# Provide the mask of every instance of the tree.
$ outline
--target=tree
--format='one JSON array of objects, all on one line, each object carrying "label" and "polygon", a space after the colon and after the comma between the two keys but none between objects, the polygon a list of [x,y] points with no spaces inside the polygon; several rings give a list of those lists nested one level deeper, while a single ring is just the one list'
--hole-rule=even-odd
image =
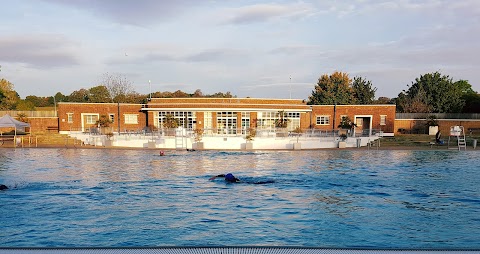
[{"label": "tree", "polygon": [[18,94],[14,89],[14,85],[10,82],[5,79],[0,79],[0,110],[10,110],[15,109],[15,107],[18,101],[20,101],[20,98]]},{"label": "tree", "polygon": [[354,79],[352,85],[353,93],[357,104],[365,105],[366,104],[373,104],[375,99],[375,93],[377,89],[378,88],[373,88],[372,85],[371,81],[366,80],[361,77],[354,77]]},{"label": "tree", "polygon": [[67,102],[68,99],[67,96],[66,96],[59,92],[57,92],[54,96],[55,100],[53,102],[53,98],[51,98],[51,104],[49,105],[53,105],[54,103],[55,101],[55,103],[62,102]]},{"label": "tree", "polygon": [[26,96],[25,101],[30,103],[36,107],[45,107],[50,106],[49,103],[48,99],[45,97],[40,97],[32,95],[28,95],[30,96]]},{"label": "tree", "polygon": [[467,80],[460,80],[455,82],[455,85],[460,89],[462,94],[462,98],[465,102],[465,104],[462,110],[463,113],[476,113],[480,112],[480,94],[479,94],[472,89],[472,87]]},{"label": "tree", "polygon": [[196,98],[199,97],[197,98],[201,97],[204,97],[202,91],[200,89],[196,89],[198,90],[195,90],[194,94],[191,96]]},{"label": "tree", "polygon": [[112,102],[122,102],[126,99],[127,95],[135,92],[132,86],[132,82],[128,80],[125,76],[119,74],[115,74],[105,73],[102,77],[101,85],[105,86],[109,93]]},{"label": "tree", "polygon": [[167,114],[165,117],[163,124],[163,127],[168,129],[172,128],[176,128],[179,127],[180,123],[178,119],[174,118],[174,116],[170,114]]},{"label": "tree", "polygon": [[[462,98],[462,86],[453,82],[451,78],[447,75],[443,75],[438,72],[423,74],[413,82],[407,91],[401,91],[397,100],[397,109],[401,112],[408,112],[412,113],[425,111],[435,113],[455,113],[460,112],[465,104],[465,102]],[[428,108],[424,108],[427,104]]]},{"label": "tree", "polygon": [[101,127],[108,127],[113,123],[110,118],[106,115],[100,115],[99,119],[96,121],[96,125],[100,126]]},{"label": "tree", "polygon": [[309,96],[309,100],[307,104],[312,105],[329,105],[338,104],[342,105],[354,103],[355,101],[354,92],[351,86],[351,81],[347,73],[340,72],[336,71],[330,76],[326,74],[322,75],[318,80],[318,82],[311,96]]},{"label": "tree", "polygon": [[68,101],[71,102],[88,102],[89,98],[89,91],[85,89],[82,88],[82,89],[72,92],[68,97]]},{"label": "tree", "polygon": [[94,103],[103,103],[112,101],[109,99],[111,98],[109,92],[105,86],[101,85],[100,86],[96,86],[89,89],[89,92],[88,101]]},{"label": "tree", "polygon": [[395,104],[395,99],[393,99],[386,97],[379,97],[375,102],[374,100],[374,104]]},{"label": "tree", "polygon": [[431,112],[431,106],[425,101],[427,96],[425,90],[424,92],[423,88],[419,88],[418,92],[413,96],[415,97],[409,97],[406,91],[401,92],[397,98],[396,101],[397,111],[403,113],[426,113]]},{"label": "tree", "polygon": [[15,108],[20,111],[34,111],[35,109],[35,105],[30,101],[25,100],[21,100],[19,101],[18,101]]}]

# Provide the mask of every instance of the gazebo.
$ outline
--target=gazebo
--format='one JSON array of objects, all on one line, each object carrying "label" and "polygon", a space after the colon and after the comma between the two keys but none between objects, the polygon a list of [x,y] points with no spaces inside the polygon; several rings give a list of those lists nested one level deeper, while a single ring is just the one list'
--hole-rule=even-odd
[{"label": "gazebo", "polygon": [[10,115],[7,114],[0,118],[0,128],[13,128],[14,130],[14,137],[13,142],[14,140],[14,145],[16,145],[16,142],[17,130],[20,130],[24,132],[26,127],[30,128],[30,124],[28,123],[22,122],[15,119],[10,116]]}]

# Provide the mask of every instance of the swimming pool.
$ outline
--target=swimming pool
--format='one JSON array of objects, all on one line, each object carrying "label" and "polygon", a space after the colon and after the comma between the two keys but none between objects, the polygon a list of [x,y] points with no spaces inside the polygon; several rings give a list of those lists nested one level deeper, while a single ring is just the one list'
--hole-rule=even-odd
[{"label": "swimming pool", "polygon": [[[302,246],[344,248],[480,248],[480,232],[479,155],[477,151],[406,151],[348,150],[228,152],[214,151],[166,151],[166,156],[159,156],[159,150],[57,149],[37,149],[0,149],[0,183],[8,186],[10,190],[0,192],[0,218],[1,228],[0,247],[74,247],[183,246]],[[220,179],[209,181],[210,176],[230,172],[244,181],[236,184],[226,183]]]}]

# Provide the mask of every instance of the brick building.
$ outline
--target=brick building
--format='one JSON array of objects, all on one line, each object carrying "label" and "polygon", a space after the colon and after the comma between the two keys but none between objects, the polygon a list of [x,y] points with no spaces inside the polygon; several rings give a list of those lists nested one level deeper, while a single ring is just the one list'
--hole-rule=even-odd
[{"label": "brick building", "polygon": [[336,129],[342,117],[349,117],[357,124],[356,133],[375,130],[393,134],[395,121],[395,105],[307,105],[304,100],[292,99],[227,98],[153,98],[146,104],[98,103],[58,103],[58,111],[59,131],[67,132],[72,131],[80,131],[84,132],[96,127],[96,122],[102,114],[109,117],[113,122],[111,126],[113,132],[138,131],[148,129],[161,129],[167,115],[171,115],[178,120],[181,126],[191,129],[202,129],[211,133],[234,134],[241,133],[248,128],[267,129],[274,129],[280,111],[283,111],[288,121],[286,129],[293,130],[298,127],[305,129],[311,128],[326,131]]}]

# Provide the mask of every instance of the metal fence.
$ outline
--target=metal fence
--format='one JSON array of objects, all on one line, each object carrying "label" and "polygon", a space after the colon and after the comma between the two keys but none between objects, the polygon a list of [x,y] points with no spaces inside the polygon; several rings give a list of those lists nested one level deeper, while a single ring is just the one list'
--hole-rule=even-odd
[{"label": "metal fence", "polygon": [[437,119],[480,119],[480,114],[478,113],[396,113],[396,119],[426,119],[430,116],[434,115]]},{"label": "metal fence", "polygon": [[11,110],[13,111],[0,111],[0,117],[1,117],[7,114],[13,117],[17,117],[17,115],[22,114],[23,114],[27,117],[57,117],[57,114],[55,110],[45,111],[15,111]]}]

